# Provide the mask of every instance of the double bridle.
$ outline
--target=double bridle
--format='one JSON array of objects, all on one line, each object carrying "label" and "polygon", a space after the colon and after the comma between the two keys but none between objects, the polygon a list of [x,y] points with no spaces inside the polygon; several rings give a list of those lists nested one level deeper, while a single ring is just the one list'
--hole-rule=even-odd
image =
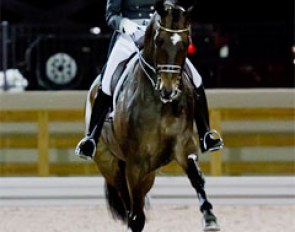
[{"label": "double bridle", "polygon": [[[156,64],[156,69],[158,73],[164,72],[167,73],[172,73],[181,74],[182,70],[182,66],[179,65],[165,64],[162,65]],[[189,27],[182,29],[172,29],[162,26],[159,22],[157,23],[159,28],[160,29],[169,33],[185,33],[190,31],[190,29]]]},{"label": "double bridle", "polygon": [[[156,90],[159,90],[160,78],[160,73],[168,73],[179,74],[179,79],[181,79],[181,75],[183,68],[183,67],[179,65],[167,64],[156,64],[156,68],[155,68],[146,61],[140,52],[139,53],[139,62],[142,69],[145,73],[149,79]],[[160,24],[160,22],[157,22],[158,28],[164,31],[171,33],[185,33],[190,32],[190,27],[185,28],[181,29],[174,29],[168,28]],[[150,76],[148,72],[145,68],[145,66],[149,68],[157,77],[157,82],[155,83],[154,79]]]}]

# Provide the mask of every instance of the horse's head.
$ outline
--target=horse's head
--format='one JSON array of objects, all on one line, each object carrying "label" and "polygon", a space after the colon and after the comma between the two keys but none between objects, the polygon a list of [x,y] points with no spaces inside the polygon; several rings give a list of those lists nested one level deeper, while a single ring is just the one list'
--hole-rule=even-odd
[{"label": "horse's head", "polygon": [[177,1],[170,0],[162,1],[157,1],[156,8],[156,13],[151,22],[151,24],[147,31],[145,39],[145,57],[154,67],[157,79],[156,80],[156,88],[160,93],[160,98],[164,103],[173,101],[175,99],[180,95],[181,89],[181,79],[183,67],[187,56],[187,51],[190,41],[190,8],[178,5]]}]

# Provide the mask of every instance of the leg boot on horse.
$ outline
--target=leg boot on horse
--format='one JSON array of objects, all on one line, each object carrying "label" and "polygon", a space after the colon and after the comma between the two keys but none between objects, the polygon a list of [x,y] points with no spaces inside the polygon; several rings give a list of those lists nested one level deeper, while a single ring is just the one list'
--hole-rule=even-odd
[{"label": "leg boot on horse", "polygon": [[109,109],[112,105],[112,97],[106,94],[100,89],[99,89],[93,105],[91,116],[90,124],[89,127],[88,132],[84,138],[79,142],[74,153],[78,156],[84,159],[91,160],[94,156],[96,151],[96,147],[102,128],[104,121]]},{"label": "leg boot on horse", "polygon": [[196,106],[195,119],[198,131],[200,143],[200,147],[202,152],[213,151],[221,149],[224,145],[223,141],[218,132],[215,130],[210,129],[209,121],[209,117],[207,101],[203,85],[201,85],[195,90],[196,100]]},{"label": "leg boot on horse", "polygon": [[209,232],[216,231],[220,231],[220,228],[218,224],[216,216],[213,213],[213,207],[211,203],[209,201],[206,194],[205,189],[205,181],[202,175],[202,173],[199,167],[197,159],[197,155],[190,155],[188,158],[186,171],[188,178],[189,178],[192,185],[196,191],[197,192],[200,204],[200,211],[202,212],[203,216],[202,223],[203,227],[203,231],[207,231]]}]

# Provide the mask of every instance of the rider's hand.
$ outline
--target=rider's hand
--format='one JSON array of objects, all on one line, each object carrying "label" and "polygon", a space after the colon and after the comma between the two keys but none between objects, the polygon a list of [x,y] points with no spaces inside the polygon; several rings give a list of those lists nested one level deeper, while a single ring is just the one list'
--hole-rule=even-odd
[{"label": "rider's hand", "polygon": [[140,26],[134,22],[126,18],[123,18],[120,25],[120,31],[126,34],[131,35],[135,33],[136,31],[140,29]]}]

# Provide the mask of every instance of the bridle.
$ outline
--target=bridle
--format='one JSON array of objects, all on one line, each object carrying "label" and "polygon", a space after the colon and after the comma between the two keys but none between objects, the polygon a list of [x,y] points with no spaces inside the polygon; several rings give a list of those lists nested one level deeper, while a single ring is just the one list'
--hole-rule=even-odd
[{"label": "bridle", "polygon": [[[179,65],[165,64],[156,64],[156,67],[154,67],[145,60],[140,51],[139,54],[139,63],[141,68],[145,73],[155,88],[155,90],[159,90],[160,86],[160,73],[168,73],[179,74],[179,81],[180,81],[183,68],[183,67]],[[169,33],[185,33],[190,32],[190,26],[187,27],[182,29],[174,29],[168,28],[160,24],[160,22],[157,22],[158,29],[165,31]],[[149,74],[145,67],[146,67],[154,73],[157,77],[156,84],[154,80]],[[184,11],[186,11],[181,7],[179,8]]]},{"label": "bridle", "polygon": [[[182,66],[178,65],[166,64],[161,64],[163,65],[156,64],[156,67],[157,73],[165,72],[166,73],[172,73],[181,74],[182,72]],[[177,33],[177,34],[181,33],[185,33],[190,31],[190,27],[189,27],[182,29],[172,29],[165,27],[160,24],[160,22],[157,22],[158,26],[158,28],[169,33]]]},{"label": "bridle", "polygon": [[[146,61],[142,55],[142,52],[138,51],[139,57],[139,65],[154,87],[156,91],[160,91],[165,94],[165,89],[162,88],[162,77],[161,73],[176,74],[177,76],[175,85],[168,99],[161,94],[160,95],[161,101],[164,103],[171,102],[179,97],[182,91],[181,88],[182,83],[181,78],[182,80],[183,65],[185,64],[180,65],[174,64],[158,64],[157,59],[154,66],[150,64]],[[166,27],[161,24],[160,19],[154,23],[157,26],[156,31],[158,32],[162,30],[168,33],[172,34],[171,39],[172,37],[176,38],[181,36],[179,34],[183,33],[187,33],[190,41],[190,25],[184,28],[176,29]],[[166,11],[174,9],[178,10],[184,13],[187,11],[184,8],[178,5],[173,5],[170,1],[166,1],[164,4]],[[155,81],[154,76],[157,76]],[[152,73],[152,76],[149,74]],[[173,43],[175,46],[174,42]]]},{"label": "bridle", "polygon": [[167,32],[174,33],[178,33],[189,32],[190,30],[190,28],[189,27],[182,29],[171,29],[163,26],[158,22],[160,29],[161,29]]}]

